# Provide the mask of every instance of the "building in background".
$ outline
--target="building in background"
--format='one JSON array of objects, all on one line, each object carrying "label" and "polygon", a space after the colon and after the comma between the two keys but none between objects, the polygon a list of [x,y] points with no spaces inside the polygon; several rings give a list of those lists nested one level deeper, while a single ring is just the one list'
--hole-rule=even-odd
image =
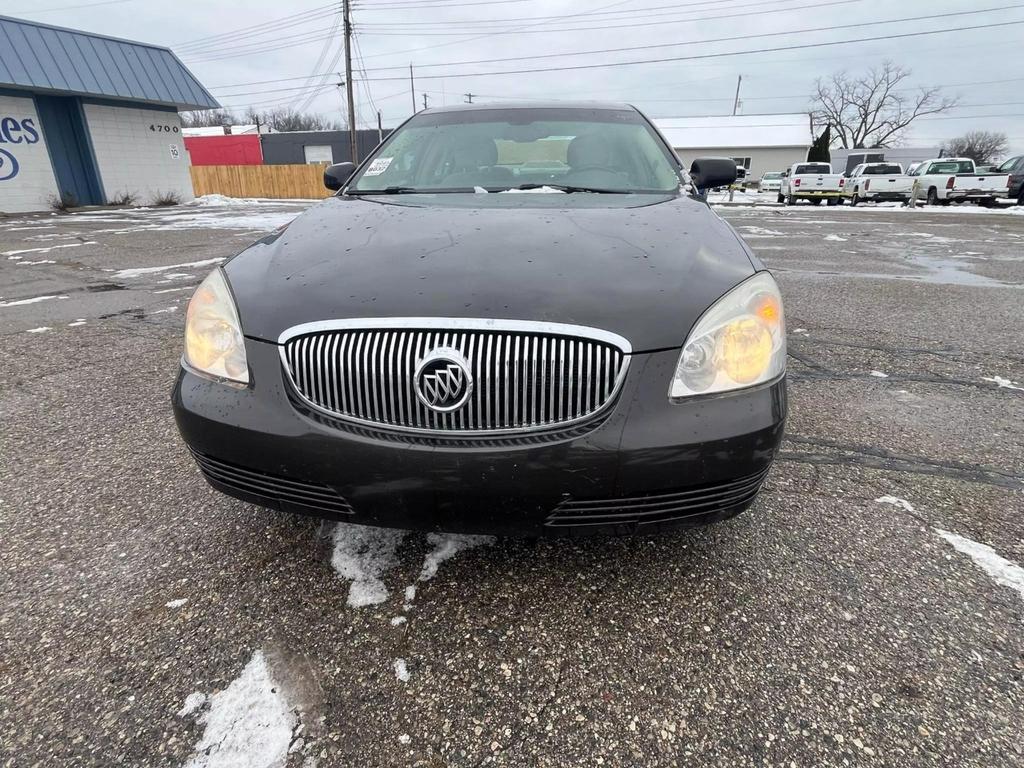
[{"label": "building in background", "polygon": [[730,157],[747,170],[747,178],[758,180],[763,173],[781,171],[793,164],[805,160],[812,141],[809,115],[805,113],[781,114],[661,118],[653,121],[682,159],[686,167],[697,156],[719,156]]},{"label": "building in background", "polygon": [[185,149],[178,111],[216,108],[220,105],[168,48],[150,45],[0,16],[0,212],[44,210],[60,199],[68,205],[101,205],[130,195],[137,203],[148,204],[165,195],[188,201],[193,196],[188,155]]},{"label": "building in background", "polygon": [[884,147],[872,149],[830,149],[833,169],[838,173],[842,173],[848,169],[848,157],[852,154],[860,154],[881,155],[885,162],[901,164],[905,171],[913,164],[940,157],[941,148],[937,147]]},{"label": "building in background", "polygon": [[[348,131],[299,131],[297,132],[279,132],[261,135],[262,150],[264,163],[270,165],[323,163],[330,164],[350,161],[350,140]],[[376,130],[357,130],[358,151],[360,160],[365,158],[378,146],[380,133]],[[385,139],[391,130],[384,130],[383,135]]]},{"label": "building in background", "polygon": [[224,125],[226,126],[183,128],[184,141],[192,166],[225,165],[260,165],[264,163],[260,138],[261,128],[255,125]]}]

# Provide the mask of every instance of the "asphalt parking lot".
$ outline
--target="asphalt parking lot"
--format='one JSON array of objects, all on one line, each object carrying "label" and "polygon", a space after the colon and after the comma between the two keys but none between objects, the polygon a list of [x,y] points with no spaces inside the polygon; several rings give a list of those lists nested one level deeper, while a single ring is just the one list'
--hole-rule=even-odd
[{"label": "asphalt parking lot", "polygon": [[214,264],[303,210],[303,203],[0,217],[0,766],[558,766],[1024,766],[1024,331],[1024,215],[955,208],[917,210],[739,206],[719,209],[776,274],[788,306],[790,414],[783,451],[756,506],[736,519],[709,528],[653,538],[532,541],[436,536],[322,524],[233,501],[207,488],[176,434],[168,397],[178,366],[184,310],[190,292]]}]

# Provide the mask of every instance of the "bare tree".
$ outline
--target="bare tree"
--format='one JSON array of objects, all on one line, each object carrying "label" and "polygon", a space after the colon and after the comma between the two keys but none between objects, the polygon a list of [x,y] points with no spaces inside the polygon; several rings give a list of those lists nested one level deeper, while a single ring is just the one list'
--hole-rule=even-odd
[{"label": "bare tree", "polygon": [[228,110],[209,110],[186,112],[180,114],[182,126],[186,128],[201,127],[214,127],[233,124],[237,122],[237,117]]},{"label": "bare tree", "polygon": [[985,131],[970,131],[962,136],[954,139],[949,142],[947,153],[951,156],[972,158],[977,164],[987,164],[999,158],[1007,152],[1008,146],[1008,139],[1005,133]]},{"label": "bare tree", "polygon": [[304,113],[288,108],[282,108],[260,111],[249,107],[244,119],[248,123],[257,123],[263,126],[268,126],[278,131],[339,130],[339,122],[330,120],[319,114]]},{"label": "bare tree", "polygon": [[827,79],[817,79],[812,111],[816,123],[830,125],[836,140],[845,148],[884,147],[896,141],[904,130],[920,117],[944,112],[956,106],[956,100],[942,96],[940,89],[923,87],[916,90],[901,86],[912,72],[886,59],[882,64],[859,76],[852,76],[841,70]]}]

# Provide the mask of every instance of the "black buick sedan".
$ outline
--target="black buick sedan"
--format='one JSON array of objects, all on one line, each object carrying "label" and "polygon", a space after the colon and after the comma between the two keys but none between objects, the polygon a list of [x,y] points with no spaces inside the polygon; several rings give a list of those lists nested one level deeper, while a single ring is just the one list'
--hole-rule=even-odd
[{"label": "black buick sedan", "polygon": [[639,531],[720,520],[748,508],[758,492],[780,444],[786,412],[784,315],[776,282],[732,228],[709,208],[699,191],[732,183],[736,168],[730,159],[698,158],[688,172],[654,126],[631,106],[587,103],[444,108],[420,112],[399,128],[357,169],[347,163],[328,168],[324,183],[339,192],[214,270],[197,290],[188,307],[184,356],[172,399],[179,430],[208,481],[221,492],[268,507],[367,524],[432,530],[524,534]]}]

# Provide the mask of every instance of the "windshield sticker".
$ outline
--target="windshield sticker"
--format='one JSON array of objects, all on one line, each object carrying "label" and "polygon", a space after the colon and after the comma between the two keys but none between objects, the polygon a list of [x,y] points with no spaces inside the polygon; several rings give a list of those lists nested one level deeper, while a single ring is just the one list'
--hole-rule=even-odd
[{"label": "windshield sticker", "polygon": [[364,174],[366,176],[374,176],[379,175],[385,172],[391,163],[393,159],[392,157],[380,157],[371,162]]}]

